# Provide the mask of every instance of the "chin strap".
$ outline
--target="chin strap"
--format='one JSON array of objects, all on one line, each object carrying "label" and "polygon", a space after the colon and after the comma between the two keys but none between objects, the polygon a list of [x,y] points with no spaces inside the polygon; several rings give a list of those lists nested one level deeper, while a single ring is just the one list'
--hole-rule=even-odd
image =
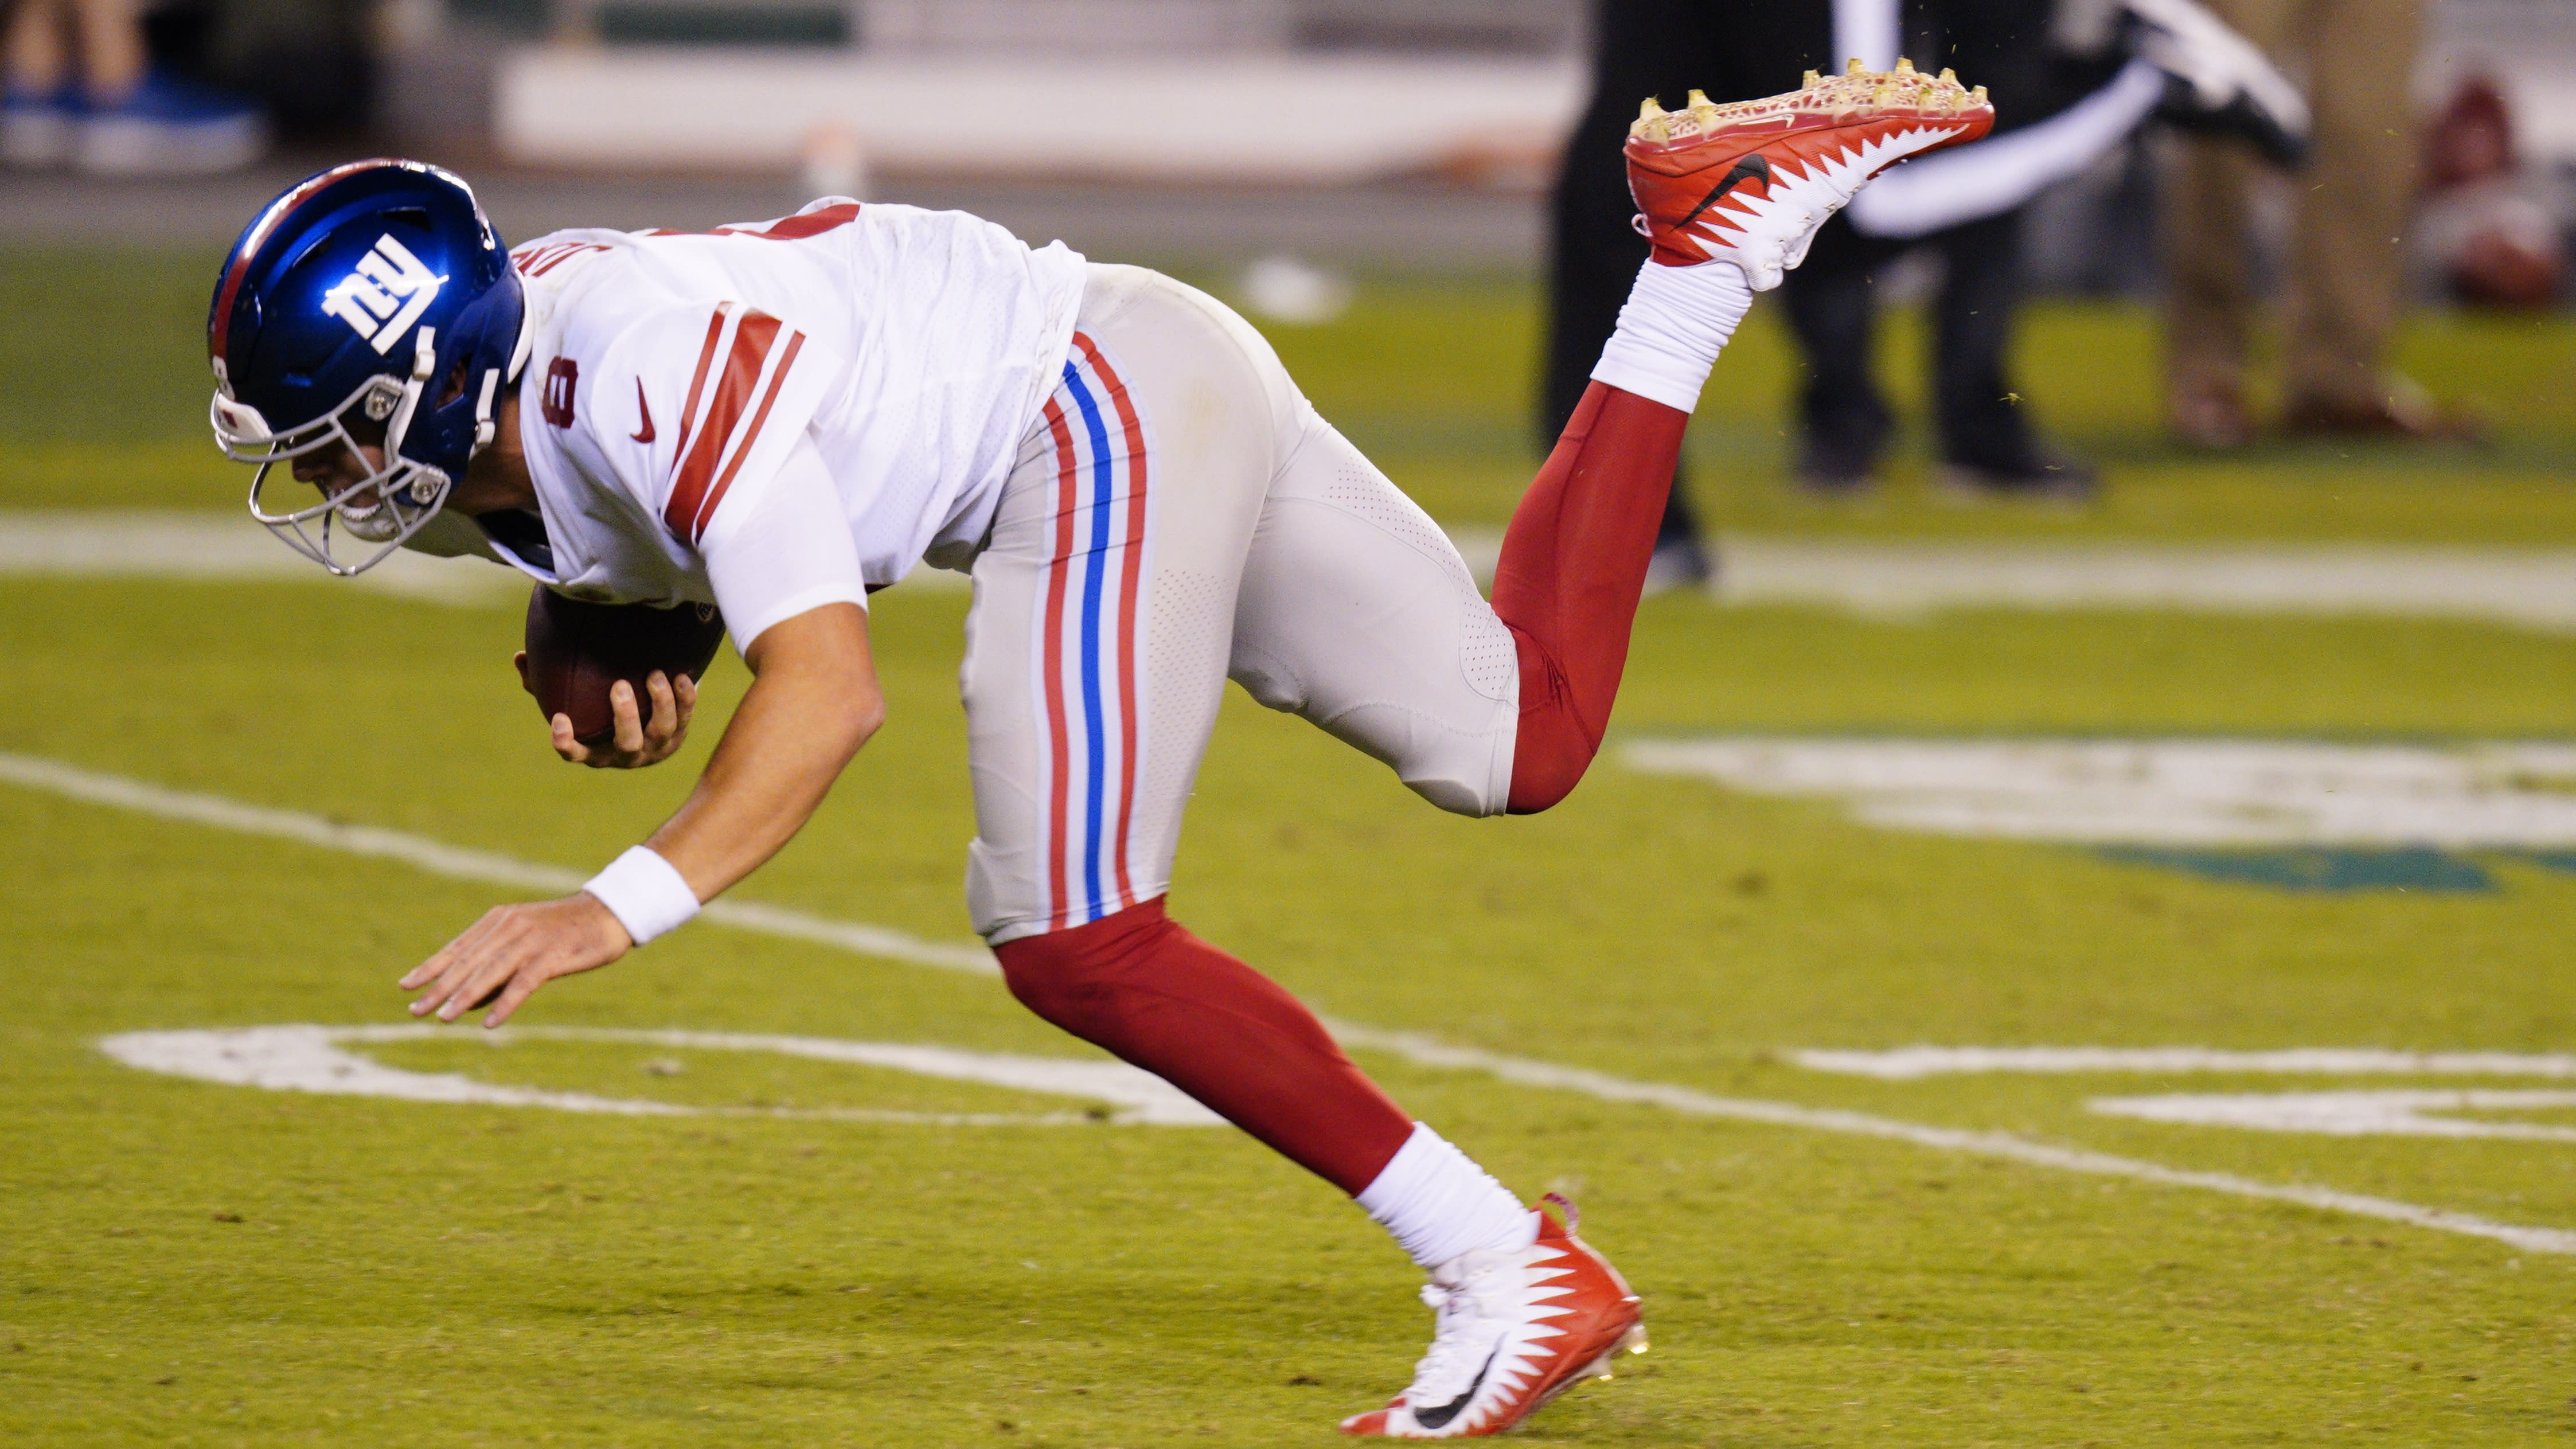
[{"label": "chin strap", "polygon": [[397,456],[417,408],[423,389],[435,372],[434,327],[422,326],[416,332],[415,356],[411,373],[404,385],[401,398],[387,425],[384,446],[385,455],[389,460]]},{"label": "chin strap", "polygon": [[492,412],[497,386],[500,380],[500,369],[485,370],[476,407],[473,451],[477,453],[492,442],[497,434],[497,423]]}]

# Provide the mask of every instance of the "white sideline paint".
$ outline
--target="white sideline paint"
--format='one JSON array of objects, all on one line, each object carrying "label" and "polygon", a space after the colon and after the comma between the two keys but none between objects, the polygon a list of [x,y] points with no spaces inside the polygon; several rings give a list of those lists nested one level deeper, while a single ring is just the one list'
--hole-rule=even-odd
[{"label": "white sideline paint", "polygon": [[[532,892],[567,893],[580,888],[590,873],[445,844],[403,832],[343,824],[310,814],[252,805],[217,796],[177,790],[36,757],[0,752],[0,780],[87,802],[254,835],[285,839],[351,854],[398,861],[436,875]],[[833,946],[865,955],[987,975],[998,974],[998,967],[984,947],[930,942],[890,929],[828,919],[783,907],[721,899],[704,907],[700,918],[726,926]]]},{"label": "white sideline paint", "polygon": [[[1714,595],[1722,604],[1823,606],[1873,616],[1902,618],[1959,608],[2184,610],[2205,612],[2448,618],[2498,623],[2551,632],[2576,632],[2576,549],[2478,546],[2220,545],[1884,542],[1838,542],[1733,534],[1722,537]],[[1480,579],[1490,580],[1501,542],[1500,530],[1460,528],[1450,534]]]},{"label": "white sideline paint", "polygon": [[1957,1073],[2311,1074],[2316,1075],[2479,1075],[2557,1078],[2576,1077],[2576,1053],[2426,1052],[2355,1048],[2308,1048],[2248,1051],[2184,1047],[2128,1048],[2078,1047],[1951,1047],[1920,1045],[1882,1051],[1809,1049],[1787,1054],[1795,1064],[1813,1070],[1904,1081]]},{"label": "white sideline paint", "polygon": [[2558,848],[2576,846],[2576,744],[2489,742],[2447,747],[2221,739],[2107,740],[1915,740],[1736,737],[1634,742],[1622,754],[1630,767],[1650,773],[1693,775],[1756,794],[1840,798],[1859,821],[1878,826],[1953,835],[2081,842],[2180,845],[2422,845],[2462,848]]},{"label": "white sideline paint", "polygon": [[2319,1187],[2265,1183],[2231,1174],[2185,1170],[2099,1152],[2053,1146],[2006,1133],[1937,1127],[1867,1114],[1761,1100],[1723,1097],[1680,1086],[1639,1082],[1582,1069],[1454,1046],[1411,1034],[1379,1031],[1337,1023],[1332,1028],[1346,1045],[1387,1051],[1422,1065],[1482,1071],[1508,1082],[1574,1091],[1608,1101],[1656,1104],[1687,1115],[1755,1122],[1893,1140],[2072,1172],[2194,1188],[2363,1216],[2490,1239],[2532,1252],[2576,1255],[2576,1231],[2505,1224],[2474,1215]]},{"label": "white sideline paint", "polygon": [[[348,588],[462,608],[522,608],[529,596],[530,581],[514,569],[477,558],[439,558],[402,549],[355,578],[334,577],[271,537],[267,530],[239,512],[0,510],[0,577],[119,578],[212,582],[301,583]],[[968,590],[968,576],[924,565],[905,577],[908,592]]]},{"label": "white sideline paint", "polygon": [[[2090,608],[2454,618],[2576,633],[2576,550],[2457,546],[2261,546],[1843,543],[1730,534],[1714,596],[1727,604],[1808,604],[1896,618],[1969,607],[2059,610]],[[524,603],[528,586],[516,572],[476,559],[438,559],[403,551],[351,581],[333,579],[235,512],[0,511],[0,575],[310,582],[355,587],[459,607],[513,607]],[[1500,530],[1456,527],[1449,534],[1480,579],[1490,580],[1500,546]],[[963,590],[966,576],[923,566],[901,585],[910,592]]]},{"label": "white sideline paint", "polygon": [[2494,1112],[2576,1108],[2576,1091],[2488,1090],[2363,1090],[2331,1092],[2226,1095],[2216,1094],[2094,1098],[2086,1103],[2089,1111],[2167,1123],[2342,1136],[2380,1135],[2576,1142],[2576,1127],[2463,1119],[2430,1114],[2470,1111]]},{"label": "white sideline paint", "polygon": [[[1449,1045],[1424,1036],[1336,1023],[1331,1026],[1346,1045],[1389,1052],[1425,1066],[1482,1071],[1512,1083],[1572,1091],[1606,1101],[1657,1105],[1681,1113],[1899,1141],[2059,1170],[2178,1186],[2357,1215],[2494,1240],[2528,1251],[2576,1255],[2576,1232],[2499,1223],[2483,1217],[2317,1187],[2269,1184],[2228,1174],[2190,1171],[2106,1154],[2056,1147],[2006,1134],[1937,1127],[1859,1113],[1752,1099],[1726,1098],[1680,1086],[1630,1080],[1583,1069]],[[404,834],[341,826],[312,817],[188,793],[30,757],[0,754],[0,779],[93,803],[174,819],[408,861],[435,873],[488,881],[490,868],[557,872],[481,852],[461,851]],[[781,912],[800,926],[796,938],[918,964],[993,973],[997,970],[977,948],[922,943],[896,932]],[[744,929],[771,930],[767,916],[734,916],[728,923]]]},{"label": "white sideline paint", "polygon": [[530,585],[518,572],[473,558],[445,559],[401,550],[354,579],[339,580],[286,547],[255,522],[239,512],[138,511],[0,511],[0,577],[36,576],[315,583],[363,588],[373,592],[459,607],[524,606]]},{"label": "white sideline paint", "polygon": [[519,1040],[607,1041],[701,1050],[762,1051],[1105,1102],[1117,1109],[1105,1120],[1125,1125],[1224,1126],[1223,1120],[1160,1079],[1124,1063],[973,1052],[944,1047],[789,1036],[605,1028],[517,1027],[468,1034],[424,1023],[363,1026],[285,1025],[230,1029],[132,1032],[105,1038],[99,1045],[113,1058],[140,1069],[226,1084],[282,1091],[395,1098],[408,1101],[546,1108],[574,1112],[661,1116],[747,1116],[959,1125],[1066,1125],[1097,1120],[1082,1114],[962,1114],[859,1109],[720,1108],[492,1085],[453,1073],[420,1073],[388,1066],[341,1046],[441,1038],[504,1046]]}]

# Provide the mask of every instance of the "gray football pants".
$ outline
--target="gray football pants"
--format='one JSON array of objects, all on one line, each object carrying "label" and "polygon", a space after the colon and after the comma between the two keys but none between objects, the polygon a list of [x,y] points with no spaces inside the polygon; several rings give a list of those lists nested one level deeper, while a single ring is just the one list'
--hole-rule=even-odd
[{"label": "gray football pants", "polygon": [[976,559],[962,679],[978,820],[966,881],[973,925],[991,944],[1081,925],[1165,894],[1187,800],[1229,676],[1266,706],[1298,714],[1391,767],[1408,786],[1443,809],[1478,817],[1502,812],[1509,792],[1519,700],[1516,645],[1439,527],[1306,403],[1266,340],[1219,301],[1148,269],[1092,264],[1064,377],[1022,446],[986,546]]}]

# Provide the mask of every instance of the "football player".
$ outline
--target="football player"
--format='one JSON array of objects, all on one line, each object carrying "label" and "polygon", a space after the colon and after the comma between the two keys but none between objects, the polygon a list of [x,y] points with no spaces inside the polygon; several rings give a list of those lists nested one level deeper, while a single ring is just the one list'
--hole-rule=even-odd
[{"label": "football player", "polygon": [[[1717,354],[1753,300],[1799,261],[1816,227],[1884,165],[1985,132],[1984,94],[1905,69],[1834,77],[1767,101],[1646,108],[1627,145],[1641,228],[1654,246],[1588,392],[1511,522],[1489,604],[1442,530],[1307,404],[1262,336],[1216,300],[1156,273],[1027,245],[971,216],[825,199],[788,218],[695,234],[566,230],[506,252],[460,179],[415,161],[363,161],[311,176],[262,210],[226,259],[210,312],[214,427],[230,456],[255,464],[253,514],[334,573],[357,573],[399,547],[487,556],[578,599],[718,605],[754,679],[687,802],[653,835],[566,899],[498,907],[403,979],[414,1013],[450,1023],[487,997],[497,1026],[551,979],[597,968],[679,926],[791,838],[883,717],[869,649],[867,594],[926,562],[972,575],[962,682],[978,822],[967,865],[968,910],[1017,997],[1044,1018],[1160,1076],[1351,1196],[1430,1274],[1435,1340],[1391,1405],[1347,1420],[1351,1434],[1444,1438],[1503,1430],[1643,1336],[1637,1297],[1564,1217],[1526,1207],[1457,1148],[1395,1106],[1281,988],[1168,917],[1163,904],[1184,808],[1227,678],[1379,759],[1435,806],[1474,817],[1545,810],[1574,788],[1602,739],[1683,428]],[[678,747],[695,700],[692,682],[653,675],[649,721],[620,682],[613,741],[593,749],[556,715],[553,747],[585,765],[650,766]],[[277,467],[319,496],[271,502]]]}]

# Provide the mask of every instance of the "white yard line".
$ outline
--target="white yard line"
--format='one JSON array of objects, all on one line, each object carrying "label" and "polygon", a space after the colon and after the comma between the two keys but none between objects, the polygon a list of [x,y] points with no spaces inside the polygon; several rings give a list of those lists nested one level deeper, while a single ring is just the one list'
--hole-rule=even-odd
[{"label": "white yard line", "polygon": [[[446,844],[404,832],[344,824],[311,814],[248,804],[213,795],[178,790],[36,757],[0,752],[0,780],[91,803],[243,833],[290,840],[352,854],[402,862],[435,875],[533,892],[566,893],[579,889],[588,876],[584,872]],[[869,956],[986,975],[999,974],[990,952],[979,945],[932,943],[891,929],[829,919],[782,907],[742,901],[716,901],[703,908],[702,917],[727,926],[832,946]]]},{"label": "white yard line", "polygon": [[1939,1127],[1861,1113],[1762,1100],[1723,1097],[1680,1086],[1634,1081],[1588,1070],[1445,1044],[1429,1038],[1335,1023],[1332,1027],[1346,1045],[1388,1051],[1422,1065],[1482,1071],[1515,1084],[1559,1088],[1615,1102],[1652,1103],[1680,1113],[1888,1139],[2073,1172],[2209,1190],[2242,1197],[2297,1204],[2490,1239],[2532,1252],[2576,1255],[2576,1231],[2505,1224],[2474,1215],[2318,1187],[2270,1184],[2230,1174],[2186,1170],[2108,1154],[2053,1146],[2004,1133]]},{"label": "white yard line", "polygon": [[[1713,595],[1727,604],[1804,604],[1901,617],[1950,608],[2073,609],[2165,609],[2213,612],[2469,619],[2555,632],[2576,631],[2576,549],[2474,546],[1830,541],[1730,533],[1719,540],[1720,568]],[[1490,579],[1502,537],[1498,530],[1461,528],[1450,533],[1480,578]]]},{"label": "white yard line", "polygon": [[404,551],[351,580],[339,580],[285,546],[245,514],[237,512],[131,511],[104,512],[0,511],[0,577],[116,578],[229,582],[305,582],[339,586],[460,607],[501,607],[524,604],[530,584],[515,571],[480,559],[442,559]]},{"label": "white yard line", "polygon": [[2088,1074],[2119,1073],[2150,1074],[2476,1075],[2557,1078],[2576,1076],[2576,1053],[2430,1052],[2361,1048],[2307,1048],[2264,1050],[2233,1050],[2187,1047],[2121,1048],[2085,1047],[1949,1047],[1923,1045],[1880,1051],[1810,1049],[1789,1054],[1801,1068],[1902,1081],[1955,1073]]},{"label": "white yard line", "polygon": [[[1808,604],[1899,617],[1947,608],[2138,609],[2469,619],[2556,632],[2576,631],[2576,549],[2405,545],[2205,545],[2126,543],[1837,542],[1755,535],[1728,535],[1720,541],[1722,564],[1714,595],[1729,604]],[[91,511],[0,511],[0,575],[314,582],[341,585],[237,512]],[[528,585],[514,572],[477,559],[445,560],[402,552],[345,585],[450,605],[504,607],[524,600]],[[1491,528],[1456,528],[1450,533],[1480,578],[1490,578],[1502,534]],[[963,589],[965,577],[925,566],[904,581],[911,591]]]},{"label": "white yard line", "polygon": [[[2071,1172],[2186,1187],[2367,1217],[2493,1240],[2525,1251],[2576,1255],[2576,1231],[2505,1224],[2478,1216],[2318,1187],[2270,1184],[2229,1174],[2192,1171],[2090,1151],[2052,1146],[2003,1133],[1940,1127],[1849,1111],[1762,1100],[1723,1097],[1676,1085],[1631,1080],[1585,1069],[1450,1045],[1424,1036],[1339,1023],[1332,1026],[1347,1045],[1392,1053],[1420,1065],[1486,1073],[1511,1083],[1571,1091],[1606,1101],[1657,1105],[1679,1113],[1891,1140]],[[434,874],[524,889],[569,890],[583,879],[576,871],[448,845],[405,833],[342,825],[314,816],[168,788],[36,757],[0,753],[0,780],[89,803],[411,864]],[[996,969],[982,947],[926,942],[899,932],[773,908],[718,901],[704,913],[719,924],[820,943],[886,959],[990,974]]]}]

